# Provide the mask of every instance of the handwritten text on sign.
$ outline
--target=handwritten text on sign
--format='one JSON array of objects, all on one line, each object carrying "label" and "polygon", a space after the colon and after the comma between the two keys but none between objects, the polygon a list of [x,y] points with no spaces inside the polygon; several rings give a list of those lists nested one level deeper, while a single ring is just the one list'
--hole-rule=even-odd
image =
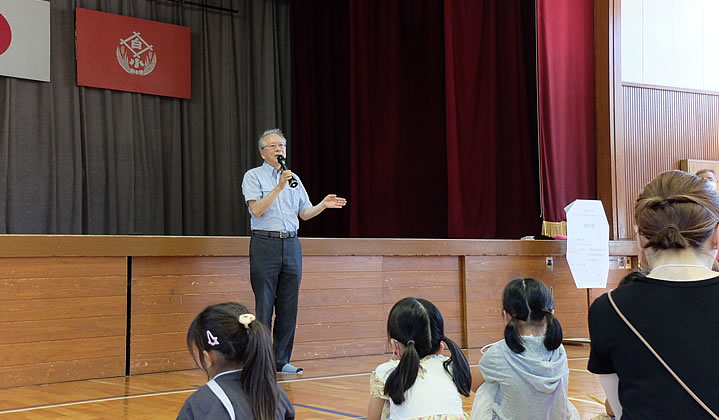
[{"label": "handwritten text on sign", "polygon": [[595,200],[576,200],[565,208],[567,216],[567,260],[577,288],[606,288],[609,266],[609,227],[601,201]]}]

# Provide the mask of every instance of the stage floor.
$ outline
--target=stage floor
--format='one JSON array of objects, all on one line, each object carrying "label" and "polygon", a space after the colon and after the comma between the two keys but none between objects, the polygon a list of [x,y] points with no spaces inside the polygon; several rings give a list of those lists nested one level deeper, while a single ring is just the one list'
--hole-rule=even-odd
[{"label": "stage floor", "polygon": [[[177,372],[160,373],[4,389],[0,389],[0,416],[4,419],[52,419],[56,418],[87,419],[174,419],[184,401],[195,389],[206,381],[204,374],[197,369]],[[370,372],[378,365],[388,359],[387,355],[323,359],[296,363],[305,369],[304,376],[278,375],[279,380],[295,406],[298,420],[362,419],[366,416]],[[569,390],[570,400],[579,410],[582,419],[588,419],[604,412],[604,408],[591,397],[604,401],[604,394],[597,378],[586,370],[589,349],[589,345],[565,345],[569,357],[570,377]],[[471,364],[476,364],[481,356],[478,348],[466,351]],[[474,395],[464,400],[465,411],[469,413]]]}]

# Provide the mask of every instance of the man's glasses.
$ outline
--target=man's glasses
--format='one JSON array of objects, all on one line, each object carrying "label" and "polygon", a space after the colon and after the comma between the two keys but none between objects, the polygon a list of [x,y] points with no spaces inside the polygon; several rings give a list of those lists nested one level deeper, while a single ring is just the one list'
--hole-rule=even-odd
[{"label": "man's glasses", "polygon": [[262,149],[264,149],[275,150],[279,148],[281,149],[285,149],[287,145],[283,144],[268,144],[262,147]]}]

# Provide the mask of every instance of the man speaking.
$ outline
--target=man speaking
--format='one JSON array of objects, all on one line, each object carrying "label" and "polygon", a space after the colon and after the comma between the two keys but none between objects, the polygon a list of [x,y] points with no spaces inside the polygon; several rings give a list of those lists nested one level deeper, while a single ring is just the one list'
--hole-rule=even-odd
[{"label": "man speaking", "polygon": [[[286,140],[280,129],[272,129],[263,133],[259,140],[259,150],[264,163],[260,166],[249,170],[244,176],[242,188],[251,218],[250,265],[250,280],[255,299],[257,318],[268,327],[272,329],[277,372],[300,374],[303,370],[290,364],[290,359],[293,346],[298,308],[298,300],[302,269],[302,248],[296,233],[299,227],[298,215],[302,220],[311,219],[327,208],[342,208],[347,200],[330,193],[317,206],[312,206],[305,188],[297,176],[285,167],[286,149]],[[275,313],[274,329],[272,325],[273,308]]]}]

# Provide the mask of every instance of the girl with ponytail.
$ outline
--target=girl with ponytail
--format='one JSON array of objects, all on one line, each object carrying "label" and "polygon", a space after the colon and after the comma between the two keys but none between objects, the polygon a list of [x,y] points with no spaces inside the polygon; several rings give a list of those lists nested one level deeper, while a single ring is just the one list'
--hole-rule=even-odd
[{"label": "girl with ponytail", "polygon": [[[367,420],[391,419],[396,420],[421,418],[425,420],[437,419],[448,420],[462,420],[468,418],[463,411],[461,395],[469,396],[471,381],[470,368],[466,358],[457,344],[444,335],[444,327],[443,318],[439,310],[429,301],[417,298],[404,298],[396,303],[390,311],[387,324],[387,331],[393,352],[393,360],[378,366],[371,376],[370,389],[371,396],[368,411]],[[446,347],[450,350],[451,358],[441,354]]]},{"label": "girl with ponytail", "polygon": [[270,335],[264,325],[257,321],[247,308],[238,303],[223,303],[210,306],[197,315],[190,325],[187,336],[188,348],[195,362],[207,375],[209,382],[200,388],[187,399],[177,417],[182,420],[197,419],[233,419],[278,420],[295,418],[294,409],[283,389],[276,383],[274,354]]},{"label": "girl with ponytail", "polygon": [[579,419],[579,413],[568,400],[568,386],[569,372],[567,356],[562,344],[562,326],[554,314],[554,303],[551,291],[540,281],[532,278],[518,278],[508,283],[503,292],[503,316],[506,323],[503,340],[493,344],[482,357],[479,363],[480,375],[476,375],[471,388],[477,392],[471,414],[471,420],[514,419]]}]

